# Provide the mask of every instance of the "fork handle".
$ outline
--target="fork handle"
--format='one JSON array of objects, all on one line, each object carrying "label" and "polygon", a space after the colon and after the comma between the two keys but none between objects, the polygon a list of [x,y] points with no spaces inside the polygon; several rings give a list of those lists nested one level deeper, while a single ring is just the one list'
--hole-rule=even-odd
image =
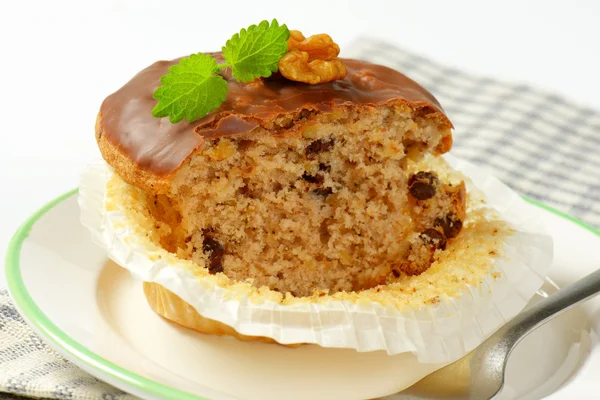
[{"label": "fork handle", "polygon": [[532,331],[557,316],[576,305],[597,295],[600,294],[600,269],[561,289],[554,294],[541,300],[530,308],[519,314],[505,325],[506,333],[513,339],[509,341],[513,347]]},{"label": "fork handle", "polygon": [[[539,327],[577,304],[600,294],[600,269],[583,278],[561,289],[554,294],[542,300],[516,316],[491,336],[475,351],[474,358],[481,357],[476,362],[478,367],[487,369],[486,376],[495,378],[497,382],[503,382],[507,362],[510,354],[516,345],[530,333]],[[483,398],[494,398],[493,394]],[[499,389],[494,395],[500,392],[500,387]],[[479,387],[476,383],[473,387]]]}]

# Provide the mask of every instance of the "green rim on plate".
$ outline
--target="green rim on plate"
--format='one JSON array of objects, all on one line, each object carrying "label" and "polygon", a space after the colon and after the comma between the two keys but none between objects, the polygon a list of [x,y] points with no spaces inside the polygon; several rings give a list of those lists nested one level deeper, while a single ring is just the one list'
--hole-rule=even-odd
[{"label": "green rim on plate", "polygon": [[[175,389],[166,385],[156,382],[125,369],[101,357],[77,342],[57,327],[40,309],[27,291],[22,278],[19,262],[22,245],[27,238],[33,226],[41,217],[58,204],[77,193],[77,188],[60,196],[44,206],[25,221],[23,225],[18,229],[10,242],[6,257],[6,275],[7,285],[13,300],[20,311],[24,314],[31,325],[51,340],[54,344],[93,369],[99,370],[115,379],[144,392],[160,398],[164,398],[188,400],[208,400],[201,397]],[[527,202],[565,219],[599,236],[600,232],[594,228],[581,221],[551,207],[530,198],[524,198]]]},{"label": "green rim on plate", "polygon": [[7,285],[12,298],[19,310],[26,316],[29,323],[57,346],[93,369],[99,370],[115,379],[159,398],[190,400],[208,400],[205,398],[181,391],[146,378],[123,368],[103,358],[77,342],[55,325],[40,309],[27,291],[22,276],[20,268],[20,256],[22,245],[27,238],[34,224],[45,214],[58,204],[77,193],[77,188],[58,197],[44,206],[25,221],[12,238],[7,251],[5,269]]}]

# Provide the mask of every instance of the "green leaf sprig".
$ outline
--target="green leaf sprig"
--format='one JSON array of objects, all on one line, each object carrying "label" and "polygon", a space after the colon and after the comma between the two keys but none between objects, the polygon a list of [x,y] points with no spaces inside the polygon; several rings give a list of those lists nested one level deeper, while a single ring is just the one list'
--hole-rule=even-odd
[{"label": "green leaf sprig", "polygon": [[225,101],[228,90],[226,81],[219,73],[220,69],[231,67],[233,76],[237,81],[248,82],[260,77],[268,77],[278,69],[278,60],[288,51],[287,42],[290,34],[286,24],[280,26],[275,18],[270,24],[266,20],[257,25],[253,25],[233,35],[222,48],[225,63],[218,64],[214,58],[209,55],[201,53],[193,54],[180,60],[179,64],[171,66],[168,73],[160,78],[161,84],[152,95],[158,102],[151,112],[153,116],[158,118],[169,117],[170,123],[176,123],[182,121],[184,117],[190,122],[202,117],[218,107]]}]

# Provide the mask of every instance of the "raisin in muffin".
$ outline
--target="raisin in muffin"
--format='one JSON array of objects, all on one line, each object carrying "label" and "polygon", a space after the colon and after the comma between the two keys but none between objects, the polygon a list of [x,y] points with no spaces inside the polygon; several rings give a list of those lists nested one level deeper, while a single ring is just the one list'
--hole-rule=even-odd
[{"label": "raisin in muffin", "polygon": [[436,250],[445,250],[447,242],[459,235],[464,217],[466,196],[464,184],[449,184],[427,169],[409,174],[406,163],[419,161],[426,154],[441,155],[452,148],[451,124],[436,99],[422,87],[394,69],[346,58],[347,78],[314,86],[295,82],[276,76],[247,83],[237,82],[226,69],[221,72],[228,82],[228,98],[219,108],[198,121],[174,123],[152,117],[153,93],[160,83],[159,78],[179,60],[157,62],[144,70],[103,102],[96,124],[96,137],[103,156],[123,181],[139,189],[141,200],[154,217],[161,246],[182,258],[189,259],[214,274],[222,273],[237,281],[251,280],[252,284],[301,297],[320,292],[358,291],[381,285],[405,275],[418,275],[428,268]]}]

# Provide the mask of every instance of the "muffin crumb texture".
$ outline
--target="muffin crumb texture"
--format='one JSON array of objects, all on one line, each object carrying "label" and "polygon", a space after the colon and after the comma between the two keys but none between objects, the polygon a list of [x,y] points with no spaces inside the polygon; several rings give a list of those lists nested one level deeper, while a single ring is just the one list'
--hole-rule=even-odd
[{"label": "muffin crumb texture", "polygon": [[430,170],[411,170],[427,153],[437,154],[448,147],[449,128],[407,106],[395,104],[376,107],[357,107],[337,108],[328,113],[318,113],[308,110],[274,120],[270,126],[262,126],[247,134],[209,139],[176,171],[164,193],[154,194],[139,189],[139,197],[156,221],[155,237],[165,249],[208,269],[211,274],[223,273],[235,281],[251,281],[253,285],[300,297],[321,293],[360,291],[423,273],[459,234],[465,219],[466,192],[463,181],[451,182]]},{"label": "muffin crumb texture", "polygon": [[[232,296],[248,297],[253,302],[273,301],[285,305],[304,303],[325,303],[332,300],[358,302],[375,302],[385,306],[391,306],[400,311],[407,309],[414,310],[437,303],[441,300],[463,296],[467,287],[478,288],[485,279],[490,277],[494,280],[503,279],[503,274],[494,268],[494,260],[505,256],[504,245],[513,231],[492,209],[486,206],[483,195],[477,188],[470,186],[465,218],[459,236],[447,241],[445,250],[436,247],[430,267],[418,275],[399,271],[388,276],[386,284],[359,291],[341,291],[334,293],[327,290],[315,290],[311,296],[296,297],[265,287],[257,287],[247,280],[241,281],[233,279],[222,273],[210,273],[208,266],[209,256],[196,262],[179,256],[164,249],[172,242],[173,230],[168,223],[151,215],[154,205],[144,191],[123,181],[117,174],[113,174],[106,185],[106,210],[110,213],[114,212],[126,218],[113,223],[114,229],[132,229],[126,240],[132,246],[147,249],[145,254],[152,260],[186,269],[202,280],[227,288]],[[447,182],[454,187],[467,180],[460,172],[453,171],[442,158],[429,155],[417,162],[407,162],[407,174],[411,175],[426,169],[434,171],[440,181]],[[176,214],[159,214],[177,220]],[[408,256],[404,262],[411,262],[414,257]],[[423,237],[416,240],[430,240]],[[432,256],[428,251],[426,257]],[[116,222],[122,226],[114,226]]]}]

